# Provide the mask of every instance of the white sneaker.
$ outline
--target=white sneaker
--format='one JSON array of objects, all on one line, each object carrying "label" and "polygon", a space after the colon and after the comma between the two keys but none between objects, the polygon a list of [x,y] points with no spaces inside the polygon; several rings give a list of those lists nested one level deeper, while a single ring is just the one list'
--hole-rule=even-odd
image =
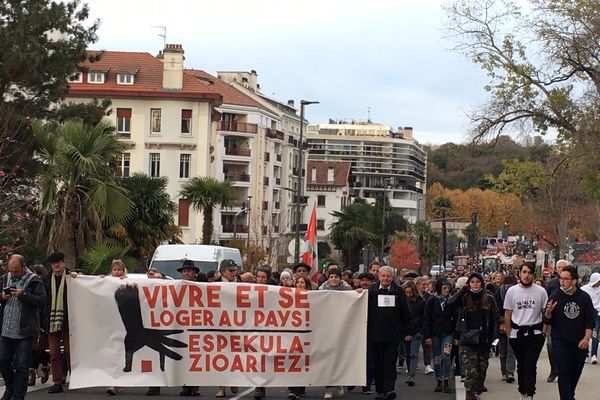
[{"label": "white sneaker", "polygon": [[427,365],[425,368],[425,374],[428,375],[433,374],[434,372],[434,370],[431,365]]},{"label": "white sneaker", "polygon": [[324,395],[323,399],[332,399],[333,397],[331,390],[326,390],[326,391]]},{"label": "white sneaker", "polygon": [[343,396],[344,394],[344,388],[340,386],[339,388],[338,386],[337,395],[339,396]]},{"label": "white sneaker", "polygon": [[226,396],[225,389],[223,388],[218,388],[220,389],[216,392],[215,397],[220,398],[222,398]]},{"label": "white sneaker", "polygon": [[526,396],[526,400],[533,400],[533,396]]},{"label": "white sneaker", "polygon": [[591,364],[595,365],[598,364],[598,360],[596,355],[595,355],[591,357]]}]

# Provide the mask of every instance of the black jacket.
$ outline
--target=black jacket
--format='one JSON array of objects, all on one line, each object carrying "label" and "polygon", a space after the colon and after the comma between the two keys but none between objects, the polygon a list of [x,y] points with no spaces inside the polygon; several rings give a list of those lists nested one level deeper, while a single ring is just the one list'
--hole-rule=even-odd
[{"label": "black jacket", "polygon": [[[466,325],[467,330],[476,329],[481,329],[481,339],[479,349],[480,352],[488,352],[492,342],[498,337],[499,323],[499,312],[494,297],[484,289],[480,292],[482,296],[486,296],[490,305],[490,310],[480,308],[480,300],[473,301],[476,307],[474,311],[468,311],[465,306],[466,304],[466,296],[470,296],[467,285],[449,299],[449,303],[456,306],[456,319],[458,323],[464,309]],[[456,332],[455,338],[459,339],[459,332]]]},{"label": "black jacket", "polygon": [[424,311],[425,309],[425,300],[421,296],[417,296],[415,301],[407,300],[413,321],[413,330],[407,333],[413,336],[418,333],[422,333]]},{"label": "black jacket", "polygon": [[[24,337],[37,337],[40,333],[40,309],[46,306],[46,295],[43,283],[39,277],[35,274],[24,288],[22,293],[18,298],[22,304],[20,324],[20,335]],[[3,320],[4,312],[4,308],[6,304],[5,300],[0,299],[0,324]],[[7,286],[8,274],[4,274],[0,279],[3,288]]]},{"label": "black jacket", "polygon": [[[407,335],[414,330],[411,314],[404,291],[399,286],[392,282],[386,294],[379,289],[380,284],[376,283],[369,289],[368,296],[368,317],[367,336],[369,341],[377,343],[396,343],[401,340]],[[394,307],[378,307],[378,297],[380,294],[385,295],[394,295]]]},{"label": "black jacket", "polygon": [[[51,281],[54,277],[53,273],[54,272],[50,271],[43,281],[45,287],[46,295],[46,311],[44,314],[45,318],[43,326],[47,329],[49,328],[49,318],[51,306]],[[68,314],[67,291],[68,287],[67,283],[67,279],[65,279],[65,287],[63,293],[63,304],[64,314],[63,328],[68,328]],[[60,279],[58,279],[56,287],[58,291],[58,284],[60,283]],[[63,273],[68,275],[69,273],[66,269]]]},{"label": "black jacket", "polygon": [[439,336],[442,334],[453,334],[455,326],[455,307],[446,304],[443,310],[437,296],[433,295],[426,301],[423,322],[423,327],[422,331],[424,339],[430,338],[433,336]]}]

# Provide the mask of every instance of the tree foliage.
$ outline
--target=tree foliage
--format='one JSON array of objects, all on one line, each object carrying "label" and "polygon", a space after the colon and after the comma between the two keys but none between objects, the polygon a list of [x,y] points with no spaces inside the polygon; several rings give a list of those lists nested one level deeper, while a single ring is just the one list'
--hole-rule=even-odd
[{"label": "tree foliage", "polygon": [[410,269],[417,269],[421,264],[419,253],[415,245],[407,238],[393,242],[390,253],[390,262],[393,267],[397,269],[407,268]]},{"label": "tree foliage", "polygon": [[48,239],[48,251],[60,250],[65,253],[67,262],[71,265],[88,249],[101,240],[104,235],[104,230],[118,224],[123,224],[131,215],[133,204],[122,187],[115,181],[113,166],[123,150],[123,144],[118,141],[111,128],[102,123],[90,128],[86,127],[81,120],[72,120],[59,125],[53,123],[43,124],[37,121],[34,125],[34,132],[40,145],[39,158],[43,166],[38,177],[40,187],[39,202],[39,211],[42,217],[39,235]]}]

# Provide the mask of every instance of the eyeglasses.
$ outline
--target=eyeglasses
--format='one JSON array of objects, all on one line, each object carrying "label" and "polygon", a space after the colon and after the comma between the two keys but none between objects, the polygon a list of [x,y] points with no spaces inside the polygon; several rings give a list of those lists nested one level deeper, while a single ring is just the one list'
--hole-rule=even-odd
[{"label": "eyeglasses", "polygon": [[559,277],[560,282],[561,281],[576,280],[575,278],[569,278],[571,277],[567,278]]}]

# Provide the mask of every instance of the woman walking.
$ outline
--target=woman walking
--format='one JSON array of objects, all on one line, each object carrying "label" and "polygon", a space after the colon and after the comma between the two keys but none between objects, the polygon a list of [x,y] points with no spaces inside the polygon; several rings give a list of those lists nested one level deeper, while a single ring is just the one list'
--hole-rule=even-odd
[{"label": "woman walking", "polygon": [[406,359],[408,370],[408,376],[405,383],[409,386],[415,386],[415,374],[418,360],[419,350],[423,338],[422,327],[423,318],[425,307],[425,303],[423,299],[420,295],[414,282],[406,282],[404,290],[412,317],[414,327],[408,334],[412,339],[404,342]]}]

